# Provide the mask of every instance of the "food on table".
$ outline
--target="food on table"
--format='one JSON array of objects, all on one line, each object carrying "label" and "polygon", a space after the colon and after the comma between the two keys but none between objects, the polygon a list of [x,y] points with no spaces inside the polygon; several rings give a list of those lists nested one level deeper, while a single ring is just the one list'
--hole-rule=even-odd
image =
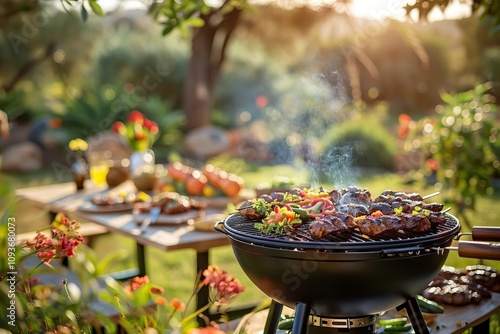
[{"label": "food on table", "polygon": [[153,198],[152,202],[147,205],[139,205],[135,208],[137,211],[142,213],[150,211],[152,207],[161,207],[161,212],[165,214],[176,214],[183,213],[187,212],[191,210],[204,210],[207,206],[206,202],[196,200],[187,196],[174,192],[163,192]]},{"label": "food on table", "polygon": [[254,226],[264,234],[276,233],[285,234],[293,233],[295,228],[302,224],[308,224],[308,230],[311,238],[320,239],[330,235],[336,235],[356,230],[367,237],[382,237],[400,232],[417,233],[424,233],[430,231],[433,226],[446,223],[446,218],[442,211],[444,205],[440,203],[425,203],[422,196],[418,194],[387,190],[373,200],[369,190],[356,187],[339,188],[329,192],[321,187],[316,190],[304,188],[294,188],[287,192],[274,192],[260,196],[244,202],[239,209],[240,215],[248,220],[257,221]]},{"label": "food on table", "polygon": [[106,193],[101,193],[94,195],[92,199],[92,203],[98,206],[105,206],[116,205],[131,204],[141,202],[147,202],[151,200],[150,196],[144,192],[132,193],[116,193],[104,192]]},{"label": "food on table", "polygon": [[119,166],[111,166],[106,176],[106,183],[107,183],[109,187],[115,187],[129,179],[129,174],[127,168],[126,168]]},{"label": "food on table", "polygon": [[484,299],[491,298],[491,292],[500,292],[500,276],[495,268],[487,266],[479,265],[469,266],[464,269],[459,269],[449,266],[443,266],[438,275],[421,294],[424,297],[440,304],[459,306],[472,304],[478,304]]},{"label": "food on table", "polygon": [[166,165],[167,175],[165,179],[161,181],[157,187],[159,191],[173,191],[192,196],[199,196],[208,197],[221,196],[234,197],[238,195],[243,188],[244,182],[240,176],[236,175],[215,167],[211,164],[207,164],[199,169],[194,168],[178,162],[174,162]]},{"label": "food on table", "polygon": [[431,314],[440,314],[444,312],[444,308],[442,306],[435,302],[426,298],[421,295],[417,295],[416,298],[418,304],[421,311],[421,312]]}]

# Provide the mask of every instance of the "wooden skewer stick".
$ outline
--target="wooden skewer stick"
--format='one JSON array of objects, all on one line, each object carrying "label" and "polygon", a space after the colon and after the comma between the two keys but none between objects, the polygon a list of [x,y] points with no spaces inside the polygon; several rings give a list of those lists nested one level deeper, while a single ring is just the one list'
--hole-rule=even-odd
[{"label": "wooden skewer stick", "polygon": [[441,211],[441,213],[445,213],[451,210],[451,207],[449,207]]},{"label": "wooden skewer stick", "polygon": [[441,193],[439,192],[435,192],[433,193],[432,193],[422,197],[424,200],[438,195]]}]

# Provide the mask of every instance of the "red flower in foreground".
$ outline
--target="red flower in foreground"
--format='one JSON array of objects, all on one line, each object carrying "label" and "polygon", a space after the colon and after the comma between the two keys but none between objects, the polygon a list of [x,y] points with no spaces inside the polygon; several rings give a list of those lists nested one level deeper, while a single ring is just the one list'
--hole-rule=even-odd
[{"label": "red flower in foreground", "polygon": [[145,118],[143,114],[139,111],[137,110],[133,110],[135,111],[131,111],[128,117],[128,121],[131,123],[138,123],[143,124]]},{"label": "red flower in foreground", "polygon": [[84,238],[80,235],[78,231],[80,224],[74,220],[70,220],[66,217],[64,215],[58,214],[52,225],[52,239],[40,232],[38,232],[34,239],[26,242],[26,247],[30,248],[37,253],[38,258],[43,262],[49,263],[53,258],[61,258],[69,256],[73,256],[78,245],[84,241]]},{"label": "red flower in foreground", "polygon": [[210,265],[203,273],[204,278],[202,283],[210,288],[212,300],[217,303],[222,304],[229,303],[233,299],[240,293],[244,291],[244,288],[237,279],[230,275],[228,275],[226,271],[219,269],[216,265]]},{"label": "red flower in foreground", "polygon": [[125,290],[131,292],[135,291],[136,290],[141,287],[141,286],[149,283],[149,277],[150,276],[146,275],[142,277],[137,276],[133,277],[130,284],[129,285],[124,287]]}]

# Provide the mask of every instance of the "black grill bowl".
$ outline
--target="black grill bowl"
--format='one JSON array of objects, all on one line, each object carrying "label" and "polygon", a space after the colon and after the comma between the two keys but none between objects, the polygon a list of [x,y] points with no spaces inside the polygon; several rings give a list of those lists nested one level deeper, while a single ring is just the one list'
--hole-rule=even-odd
[{"label": "black grill bowl", "polygon": [[[327,243],[323,248],[309,249],[305,247],[288,247],[286,241],[275,241],[263,246],[259,237],[252,241],[252,236],[248,236],[231,231],[231,226],[227,224],[229,218],[215,225],[217,230],[229,236],[233,251],[240,266],[253,283],[267,295],[279,303],[292,308],[299,302],[305,303],[311,306],[312,314],[334,317],[354,317],[380,313],[398,306],[421,292],[438,274],[446,259],[449,252],[441,248],[449,246],[460,228],[457,220],[453,229],[443,233],[437,234],[434,238],[427,236],[423,245],[404,248],[406,244],[415,244],[404,240],[386,242],[385,247],[381,248],[381,242],[375,243],[377,248],[370,250],[362,247],[362,251],[354,251],[352,241],[348,251],[342,251],[342,243],[333,244]],[[217,227],[224,222],[224,230]],[[439,247],[442,251],[435,251]]]}]

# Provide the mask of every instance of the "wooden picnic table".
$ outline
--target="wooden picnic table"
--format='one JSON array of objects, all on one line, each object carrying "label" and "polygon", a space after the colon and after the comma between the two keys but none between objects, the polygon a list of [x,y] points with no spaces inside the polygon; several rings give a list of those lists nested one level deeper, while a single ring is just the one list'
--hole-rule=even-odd
[{"label": "wooden picnic table", "polygon": [[[139,228],[132,211],[106,212],[95,212],[87,210],[82,210],[96,194],[112,191],[117,192],[127,192],[136,191],[132,181],[127,181],[112,189],[105,187],[95,187],[89,182],[83,190],[77,191],[73,182],[55,184],[18,189],[14,192],[19,199],[34,207],[46,210],[53,214],[62,213],[81,222],[92,222],[100,225],[111,231],[132,239],[136,242],[138,270],[132,271],[133,275],[147,275],[145,256],[145,246],[150,246],[166,251],[185,249],[192,249],[196,251],[196,272],[207,268],[209,264],[209,252],[211,248],[230,245],[226,235],[213,231],[197,230],[194,225],[182,224],[171,226],[159,226],[152,224],[142,233],[137,233]],[[197,296],[197,303],[199,307],[208,304],[208,290],[204,289]],[[207,208],[206,214],[222,212],[222,209],[213,209]]]}]

